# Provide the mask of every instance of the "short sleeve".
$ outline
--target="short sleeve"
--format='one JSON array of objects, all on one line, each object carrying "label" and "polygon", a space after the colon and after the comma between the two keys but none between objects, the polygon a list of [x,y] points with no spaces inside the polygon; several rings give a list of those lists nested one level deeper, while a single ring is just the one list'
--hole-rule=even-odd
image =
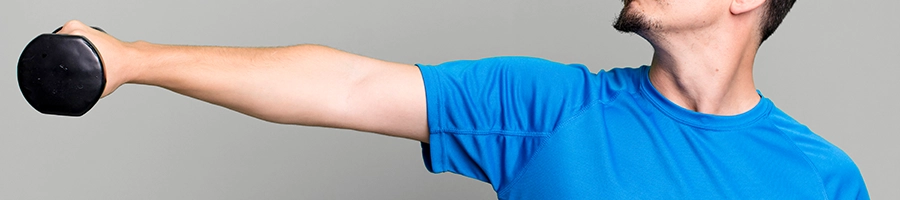
[{"label": "short sleeve", "polygon": [[591,100],[591,81],[593,76],[585,66],[576,64],[567,65],[536,58],[522,57],[498,57],[478,60],[453,61],[434,66],[418,64],[425,83],[430,138],[428,143],[423,143],[423,156],[427,169],[434,173],[451,172],[491,183],[495,190],[511,181],[558,126],[574,115]]}]

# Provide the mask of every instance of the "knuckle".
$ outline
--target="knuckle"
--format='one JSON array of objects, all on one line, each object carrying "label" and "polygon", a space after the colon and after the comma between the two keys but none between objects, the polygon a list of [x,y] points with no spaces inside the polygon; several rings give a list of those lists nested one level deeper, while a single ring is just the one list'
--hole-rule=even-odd
[{"label": "knuckle", "polygon": [[65,23],[59,33],[64,34],[76,34],[76,32],[78,32],[82,33],[84,32],[80,30],[83,29],[84,24],[77,20],[70,20]]},{"label": "knuckle", "polygon": [[78,27],[81,23],[80,21],[76,20],[71,20],[67,22],[66,22],[63,27],[66,28],[74,28]]}]

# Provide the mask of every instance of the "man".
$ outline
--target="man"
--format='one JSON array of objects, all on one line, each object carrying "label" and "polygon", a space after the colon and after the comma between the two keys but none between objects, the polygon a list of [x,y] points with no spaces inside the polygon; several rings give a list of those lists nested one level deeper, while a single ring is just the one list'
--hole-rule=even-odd
[{"label": "man", "polygon": [[649,41],[655,50],[651,66],[615,69],[594,74],[579,64],[566,65],[535,58],[503,57],[469,61],[454,61],[435,66],[399,64],[368,58],[317,45],[265,48],[196,47],[158,45],[145,42],[125,43],[76,21],[68,22],[59,33],[85,36],[98,48],[107,67],[108,81],[103,97],[125,83],[156,85],[271,122],[360,130],[421,141],[426,165],[431,172],[452,172],[491,183],[502,199],[868,199],[868,194],[858,169],[847,155],[778,109],[755,88],[751,72],[758,46],[771,35],[793,5],[794,0],[627,0],[614,28],[624,32],[634,32]]}]

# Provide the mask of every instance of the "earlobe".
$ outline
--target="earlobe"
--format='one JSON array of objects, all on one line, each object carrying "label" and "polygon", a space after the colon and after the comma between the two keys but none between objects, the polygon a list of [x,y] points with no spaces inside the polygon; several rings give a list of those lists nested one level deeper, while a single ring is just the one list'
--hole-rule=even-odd
[{"label": "earlobe", "polygon": [[732,0],[732,4],[731,5],[730,10],[732,14],[737,15],[745,13],[756,9],[762,6],[767,0]]}]

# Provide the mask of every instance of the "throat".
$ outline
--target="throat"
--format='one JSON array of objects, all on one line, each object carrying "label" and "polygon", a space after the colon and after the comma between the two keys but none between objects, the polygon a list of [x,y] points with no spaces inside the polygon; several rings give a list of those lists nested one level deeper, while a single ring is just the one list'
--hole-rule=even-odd
[{"label": "throat", "polygon": [[724,68],[695,66],[690,68],[680,68],[663,65],[652,65],[649,74],[650,81],[660,94],[670,101],[688,110],[706,114],[730,116],[747,112],[758,104],[761,98],[755,89],[750,72],[743,72],[738,68]]}]

